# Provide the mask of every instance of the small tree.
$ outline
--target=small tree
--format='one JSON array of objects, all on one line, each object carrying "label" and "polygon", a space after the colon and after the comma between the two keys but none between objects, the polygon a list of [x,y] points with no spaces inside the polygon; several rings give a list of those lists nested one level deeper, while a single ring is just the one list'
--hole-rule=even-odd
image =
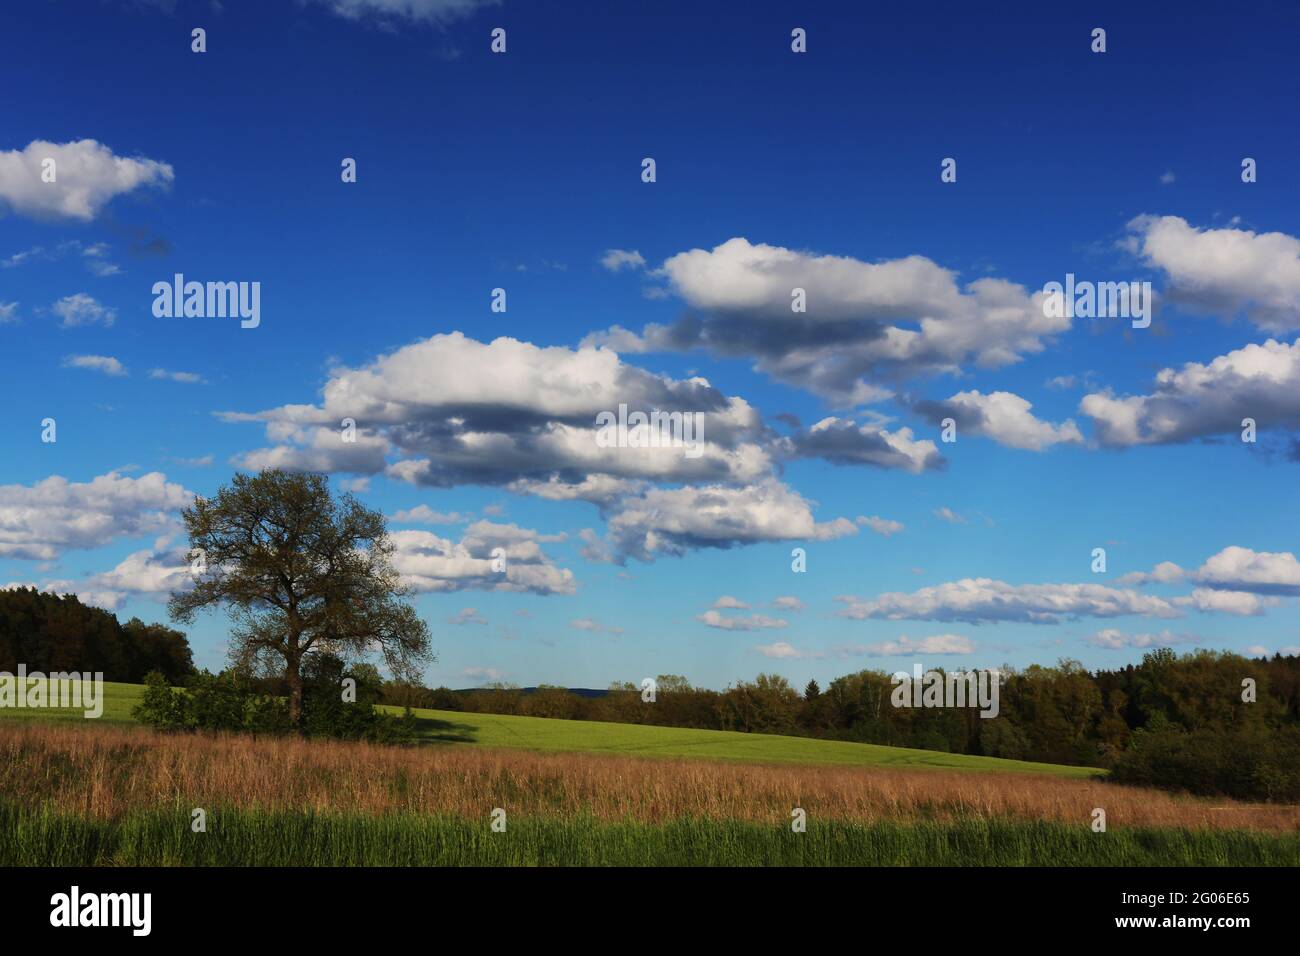
[{"label": "small tree", "polygon": [[236,623],[231,635],[231,658],[235,665],[282,671],[289,690],[289,723],[300,732],[303,726],[303,664],[309,655],[326,653],[342,657],[379,649],[394,676],[413,678],[420,663],[430,658],[428,627],[401,598],[407,594],[389,560],[393,550],[382,514],[362,506],[349,493],[334,499],[324,476],[269,470],[254,476],[238,474],[212,498],[198,497],[182,514],[199,574],[192,590],[172,594],[168,608],[173,620],[190,622],[197,611],[224,605]]}]

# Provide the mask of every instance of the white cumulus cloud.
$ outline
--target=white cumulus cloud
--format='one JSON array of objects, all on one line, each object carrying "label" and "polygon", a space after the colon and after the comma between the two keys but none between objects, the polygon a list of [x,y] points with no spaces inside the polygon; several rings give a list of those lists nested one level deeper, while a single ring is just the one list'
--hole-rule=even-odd
[{"label": "white cumulus cloud", "polygon": [[[0,151],[0,202],[19,214],[38,219],[71,219],[85,222],[93,220],[112,198],[146,187],[165,187],[173,181],[174,173],[170,164],[146,158],[129,158],[118,156],[108,147],[91,138],[59,144],[41,140],[34,141],[21,150]],[[54,160],[54,183],[42,180],[43,163],[46,159]]]},{"label": "white cumulus cloud", "polygon": [[1196,228],[1180,217],[1143,215],[1131,221],[1126,245],[1146,263],[1165,272],[1170,284],[1167,297],[1197,310],[1230,316],[1244,314],[1265,331],[1282,332],[1300,329],[1300,238],[1280,232],[1258,233],[1240,228]]},{"label": "white cumulus cloud", "polygon": [[96,548],[115,539],[175,530],[180,509],[188,506],[194,495],[180,485],[168,482],[162,473],[153,472],[134,479],[112,471],[83,483],[71,482],[61,476],[52,476],[32,485],[0,485],[0,556],[52,561],[67,550]]},{"label": "white cumulus cloud", "polygon": [[709,627],[732,631],[747,631],[767,629],[781,629],[788,626],[788,622],[782,619],[769,617],[761,614],[755,614],[737,617],[726,617],[715,610],[711,609],[697,616],[697,620]]}]

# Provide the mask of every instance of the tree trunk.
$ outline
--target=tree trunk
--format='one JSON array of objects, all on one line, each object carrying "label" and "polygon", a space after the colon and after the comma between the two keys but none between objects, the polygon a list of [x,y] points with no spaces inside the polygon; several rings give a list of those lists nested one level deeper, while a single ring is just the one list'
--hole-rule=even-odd
[{"label": "tree trunk", "polygon": [[303,699],[303,686],[302,679],[299,669],[299,663],[297,659],[292,659],[287,663],[286,672],[286,678],[289,689],[289,718],[292,729],[299,734],[303,733],[302,719]]}]

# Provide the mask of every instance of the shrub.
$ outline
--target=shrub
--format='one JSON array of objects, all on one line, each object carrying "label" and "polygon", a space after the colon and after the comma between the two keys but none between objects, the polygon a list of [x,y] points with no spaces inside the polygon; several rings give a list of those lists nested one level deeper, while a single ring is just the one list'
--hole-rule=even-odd
[{"label": "shrub", "polygon": [[[141,722],[164,731],[220,731],[287,735],[292,729],[286,699],[262,692],[245,675],[233,669],[214,675],[205,671],[195,676],[186,689],[171,688],[163,674],[156,671],[147,676],[144,698],[132,713]],[[375,709],[383,686],[374,669],[358,668],[349,673],[340,659],[327,655],[314,655],[305,667],[303,733],[308,736],[390,743],[405,743],[415,740],[415,719],[409,710],[400,718]],[[344,700],[344,679],[350,677],[356,681],[356,700]]]},{"label": "shrub", "polygon": [[[401,718],[378,711],[375,706],[382,698],[383,685],[374,667],[362,665],[347,671],[344,661],[332,655],[320,654],[312,657],[304,668],[303,730],[307,736],[389,743],[412,742],[415,738],[415,720],[408,707]],[[347,678],[355,681],[355,700],[344,700],[344,682]]]},{"label": "shrub", "polygon": [[163,674],[155,670],[145,676],[145,690],[142,701],[133,709],[133,716],[144,724],[163,730],[175,730],[186,729],[184,697],[172,690]]}]

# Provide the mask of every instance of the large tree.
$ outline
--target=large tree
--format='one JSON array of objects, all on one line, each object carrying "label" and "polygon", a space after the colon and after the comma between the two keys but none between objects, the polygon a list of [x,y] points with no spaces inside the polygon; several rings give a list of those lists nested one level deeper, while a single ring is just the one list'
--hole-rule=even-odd
[{"label": "large tree", "polygon": [[236,623],[230,639],[233,662],[283,673],[288,686],[290,719],[295,728],[302,728],[303,662],[308,655],[326,653],[353,658],[378,650],[395,677],[411,679],[418,673],[418,665],[430,658],[428,626],[402,598],[407,594],[390,562],[393,549],[382,514],[365,508],[349,494],[332,497],[325,476],[268,470],[255,476],[238,474],[212,498],[199,497],[182,513],[194,559],[195,587],[170,595],[169,610],[174,620],[191,621],[196,611],[224,605]]}]

